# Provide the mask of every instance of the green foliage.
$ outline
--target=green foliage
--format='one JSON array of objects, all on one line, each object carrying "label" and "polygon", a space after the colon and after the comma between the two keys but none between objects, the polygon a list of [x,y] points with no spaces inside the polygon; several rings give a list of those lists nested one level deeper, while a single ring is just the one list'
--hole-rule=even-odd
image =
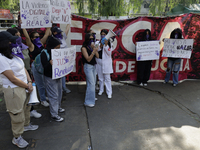
[{"label": "green foliage", "polygon": [[[118,16],[129,15],[131,9],[135,13],[141,12],[140,11],[141,7],[143,4],[144,0],[77,0],[76,4],[80,15],[84,15],[86,9],[88,10],[90,14],[96,14],[99,16]],[[151,0],[150,4],[149,13],[153,15],[154,16],[161,16],[166,13],[167,9],[165,8],[168,8],[170,10],[174,7],[179,4],[181,4],[185,6],[189,6],[191,4],[198,4],[199,2],[199,0]],[[84,7],[84,3],[86,7],[87,6],[89,7],[85,8]]]},{"label": "green foliage", "polygon": [[15,10],[19,10],[19,0],[0,0],[0,8],[3,9]]}]

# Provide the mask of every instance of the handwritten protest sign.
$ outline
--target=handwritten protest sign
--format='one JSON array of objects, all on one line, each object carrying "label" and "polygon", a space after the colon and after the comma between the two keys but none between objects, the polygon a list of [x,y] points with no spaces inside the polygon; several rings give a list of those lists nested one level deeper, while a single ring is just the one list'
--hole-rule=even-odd
[{"label": "handwritten protest sign", "polygon": [[70,24],[71,22],[71,8],[70,1],[64,0],[50,0],[51,10],[51,16],[53,23],[66,24]]},{"label": "handwritten protest sign", "polygon": [[63,49],[52,49],[51,51],[53,63],[52,75],[52,79],[55,79],[60,78],[67,75],[68,74],[72,72],[75,64],[76,52],[76,46],[74,46],[69,48]]},{"label": "handwritten protest sign", "polygon": [[137,42],[136,51],[136,55],[137,61],[151,60],[155,60],[159,59],[160,52],[160,48],[159,41],[146,41],[144,42]]},{"label": "handwritten protest sign", "polygon": [[185,58],[190,59],[193,47],[193,44],[194,40],[192,39],[165,39],[164,42],[163,52],[162,57],[166,57],[181,58]]},{"label": "handwritten protest sign", "polygon": [[22,22],[21,27],[24,28],[38,28],[51,27],[52,25],[51,21],[50,8],[50,1],[44,0],[20,0],[20,13]]}]

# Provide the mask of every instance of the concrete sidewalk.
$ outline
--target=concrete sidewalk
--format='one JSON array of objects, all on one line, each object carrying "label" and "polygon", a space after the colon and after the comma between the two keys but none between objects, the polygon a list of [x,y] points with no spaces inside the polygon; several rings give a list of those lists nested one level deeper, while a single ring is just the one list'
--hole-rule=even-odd
[{"label": "concrete sidewalk", "polygon": [[[38,112],[42,113],[42,117],[38,119],[32,118],[32,122],[39,125],[39,129],[35,131],[28,131],[23,134],[23,137],[30,143],[27,149],[44,150],[87,150],[89,145],[94,150],[200,150],[200,116],[200,82],[196,80],[197,81],[186,81],[173,88],[171,84],[164,84],[156,82],[150,82],[146,88],[138,86],[135,84],[113,84],[113,98],[109,100],[104,92],[102,96],[97,96],[98,100],[94,108],[86,108],[83,106],[85,90],[85,85],[80,82],[73,84],[68,84],[68,88],[71,89],[72,93],[64,95],[62,105],[66,110],[66,112],[60,115],[65,118],[65,121],[61,123],[53,122],[50,119],[49,109],[40,105],[35,107]],[[18,148],[11,143],[12,135],[9,115],[5,111],[5,105],[4,101],[0,101],[0,150],[13,150]],[[2,99],[3,94],[0,93],[0,99]]]}]

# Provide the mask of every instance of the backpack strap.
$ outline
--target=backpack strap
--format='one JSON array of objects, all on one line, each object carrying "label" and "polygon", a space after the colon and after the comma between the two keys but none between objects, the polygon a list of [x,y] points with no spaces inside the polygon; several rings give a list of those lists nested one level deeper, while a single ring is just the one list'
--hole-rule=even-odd
[{"label": "backpack strap", "polygon": [[48,53],[46,49],[43,49],[42,52],[44,51],[46,54],[48,62],[50,59],[49,53]]}]

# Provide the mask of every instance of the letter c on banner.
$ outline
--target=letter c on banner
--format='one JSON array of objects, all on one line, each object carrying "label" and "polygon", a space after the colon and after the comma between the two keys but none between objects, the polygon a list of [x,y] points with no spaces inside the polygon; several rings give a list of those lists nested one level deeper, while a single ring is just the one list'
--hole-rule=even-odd
[{"label": "letter c on banner", "polygon": [[151,22],[149,21],[138,21],[134,23],[131,23],[131,25],[128,25],[127,29],[126,27],[123,33],[121,38],[122,46],[123,49],[126,50],[132,54],[135,53],[135,44],[133,42],[133,37],[136,32],[137,34],[137,31],[142,30],[148,29],[151,30]]}]

